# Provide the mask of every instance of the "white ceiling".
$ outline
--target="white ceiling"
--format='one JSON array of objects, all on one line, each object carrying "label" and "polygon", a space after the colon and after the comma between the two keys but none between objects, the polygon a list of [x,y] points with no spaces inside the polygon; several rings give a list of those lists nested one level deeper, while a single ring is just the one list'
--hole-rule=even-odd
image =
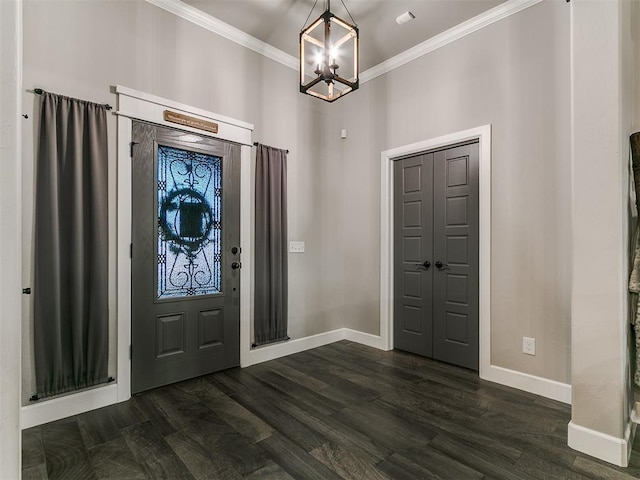
[{"label": "white ceiling", "polygon": [[[368,69],[426,40],[482,13],[507,0],[343,0],[360,30],[360,58],[361,72]],[[297,58],[299,34],[316,0],[183,0],[184,2]],[[340,0],[332,0],[331,12],[347,21],[351,21]],[[412,12],[417,18],[402,26],[396,24],[395,18],[406,11]],[[323,13],[327,0],[318,0],[307,25]]]}]

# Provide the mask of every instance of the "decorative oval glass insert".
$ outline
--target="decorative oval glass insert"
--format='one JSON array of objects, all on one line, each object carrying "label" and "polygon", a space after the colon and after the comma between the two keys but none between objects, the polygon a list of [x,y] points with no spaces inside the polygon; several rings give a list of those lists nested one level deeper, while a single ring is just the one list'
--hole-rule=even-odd
[{"label": "decorative oval glass insert", "polygon": [[221,293],[222,231],[222,158],[162,145],[158,145],[157,164],[158,219],[157,238],[157,299]]}]

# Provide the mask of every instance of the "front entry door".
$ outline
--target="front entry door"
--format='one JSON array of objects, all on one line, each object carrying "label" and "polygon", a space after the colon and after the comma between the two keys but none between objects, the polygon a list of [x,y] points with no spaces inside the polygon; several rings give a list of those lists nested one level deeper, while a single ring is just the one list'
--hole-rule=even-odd
[{"label": "front entry door", "polygon": [[239,189],[240,147],[235,144],[141,122],[133,122],[132,273],[132,394],[141,391],[239,365],[239,274],[240,261],[239,238]]},{"label": "front entry door", "polygon": [[478,226],[478,142],[425,153],[396,161],[394,165],[394,347],[442,361],[477,370],[479,361]]}]

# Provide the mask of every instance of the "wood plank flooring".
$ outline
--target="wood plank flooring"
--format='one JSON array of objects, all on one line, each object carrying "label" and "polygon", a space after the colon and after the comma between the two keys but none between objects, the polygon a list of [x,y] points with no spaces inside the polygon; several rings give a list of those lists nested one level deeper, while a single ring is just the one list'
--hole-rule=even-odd
[{"label": "wood plank flooring", "polygon": [[385,352],[344,341],[252,367],[225,371],[140,394],[126,402],[23,431],[23,479],[94,479],[345,479],[368,480],[403,479],[493,479],[516,480],[570,479],[607,479],[624,480],[640,478],[640,435],[635,444],[630,467],[624,470],[575,452],[567,446],[567,425],[570,419],[570,406],[480,380],[476,373],[398,351]]}]

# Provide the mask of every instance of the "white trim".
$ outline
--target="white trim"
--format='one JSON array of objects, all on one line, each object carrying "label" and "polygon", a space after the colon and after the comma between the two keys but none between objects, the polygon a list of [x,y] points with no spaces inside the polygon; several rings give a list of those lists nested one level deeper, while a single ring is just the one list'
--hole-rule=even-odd
[{"label": "white trim", "polygon": [[179,0],[146,0],[147,2],[159,7],[197,25],[262,55],[295,70],[299,69],[299,62],[297,58],[238,29],[198,9]]},{"label": "white trim", "polygon": [[359,82],[364,83],[442,47],[503,19],[541,2],[543,0],[510,0],[495,7],[430,38],[423,42],[361,73]]},{"label": "white trim", "polygon": [[344,328],[345,334],[344,339],[364,345],[386,351],[390,350],[386,342],[379,335],[375,335],[358,331],[347,328]]},{"label": "white trim", "polygon": [[391,153],[382,151],[381,170],[381,175],[380,250],[380,322],[379,331],[385,350],[392,350],[394,345],[393,332],[393,243],[393,200],[394,196],[393,173],[393,163],[391,159]]},{"label": "white trim", "polygon": [[284,342],[255,348],[245,352],[244,363],[240,366],[244,367],[272,360],[336,342],[345,339],[345,328],[335,330]]},{"label": "white trim", "polygon": [[119,116],[117,124],[117,180],[117,241],[116,256],[117,268],[116,272],[117,292],[117,373],[116,377],[118,392],[117,401],[125,401],[131,397],[131,369],[130,356],[131,334],[131,278],[132,274],[130,252],[132,214],[131,210],[132,200],[132,174],[129,144],[132,132],[132,121],[129,117]]},{"label": "white trim", "polygon": [[[115,93],[136,99],[146,103],[158,105],[164,108],[170,108],[177,110],[208,120],[219,122],[249,130],[254,130],[253,124],[235,119],[186,104],[143,92],[120,85],[115,85]],[[200,130],[193,129],[193,131],[214,137],[220,137],[209,132],[203,132]],[[189,127],[179,126],[183,129],[189,129]],[[175,129],[175,124],[167,123],[167,125],[173,125]],[[118,104],[120,110],[123,107]],[[154,117],[156,124],[158,119]]]},{"label": "white trim", "polygon": [[491,363],[491,197],[491,157],[492,153],[491,146],[491,125],[481,126],[480,141],[479,174],[479,300],[479,317],[480,325],[479,338],[480,346],[479,355],[480,359],[479,374],[481,378],[486,378],[488,367]]},{"label": "white trim", "polygon": [[347,328],[341,328],[335,330],[272,345],[252,349],[248,348],[241,351],[244,355],[241,361],[242,368],[252,365],[268,361],[322,346],[342,340],[347,340],[382,350],[387,350],[385,341],[379,336],[354,330]]},{"label": "white trim", "polygon": [[250,146],[242,146],[241,151],[240,224],[240,240],[242,269],[240,271],[240,300],[241,304],[240,315],[240,367],[246,366],[251,354],[252,293],[253,283],[252,275],[253,269],[251,251],[252,238],[254,238],[252,216],[252,211],[254,203],[254,198],[251,180],[251,159],[252,151]]},{"label": "white trim", "polygon": [[380,338],[385,350],[393,349],[393,190],[393,159],[473,139],[478,139],[480,144],[479,153],[479,374],[482,379],[489,375],[490,363],[490,321],[491,237],[491,124],[388,150],[381,153],[381,182],[380,279]]},{"label": "white trim", "polygon": [[21,427],[23,430],[36,426],[93,410],[99,408],[118,403],[118,385],[114,384],[109,384],[111,385],[94,388],[77,393],[62,396],[48,400],[44,400],[21,408]]},{"label": "white trim", "polygon": [[[117,116],[149,121],[156,124],[191,132],[201,135],[230,141],[246,145],[251,145],[251,133],[254,127],[251,123],[244,122],[188,105],[141,92],[119,85],[114,88],[118,97],[118,107]],[[218,133],[213,133],[165,121],[163,115],[166,108],[204,120],[215,122],[218,126]]]},{"label": "white trim", "polygon": [[[364,83],[479,30],[512,15],[543,1],[541,0],[510,0],[453,27],[407,50],[368,69],[360,74],[360,85]],[[299,59],[248,34],[198,9],[179,0],[145,0],[148,2],[199,26],[297,71],[299,67]]]},{"label": "white trim", "polygon": [[568,425],[568,445],[573,449],[621,467],[627,467],[628,465],[631,452],[631,447],[636,429],[636,424],[630,421],[627,424],[624,438],[619,438],[577,425],[571,420]]},{"label": "white trim", "polygon": [[486,380],[528,392],[568,404],[571,404],[571,385],[540,377],[521,372],[508,369],[494,365],[490,365],[482,378]]}]

